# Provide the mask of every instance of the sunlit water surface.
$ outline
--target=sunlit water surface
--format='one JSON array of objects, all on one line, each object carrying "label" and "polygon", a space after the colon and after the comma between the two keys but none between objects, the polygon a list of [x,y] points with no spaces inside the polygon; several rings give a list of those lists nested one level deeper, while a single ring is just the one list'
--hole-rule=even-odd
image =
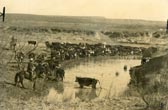
[{"label": "sunlit water surface", "polygon": [[[73,64],[71,68],[69,68],[65,69],[65,78],[63,83],[57,83],[57,88],[51,88],[51,90],[49,92],[49,97],[58,97],[55,99],[59,99],[58,96],[65,101],[66,100],[71,99],[75,99],[77,98],[81,100],[92,100],[97,98],[101,99],[102,98],[110,98],[110,97],[122,95],[122,93],[129,87],[127,86],[130,80],[129,71],[130,67],[137,66],[135,65],[140,65],[140,60],[128,60],[108,59],[98,59],[100,60],[94,59],[90,59],[92,60],[87,60],[81,63],[77,64]],[[75,81],[76,76],[81,77],[89,77],[98,79],[100,82],[100,84],[98,82],[96,86],[97,88],[98,89],[93,89],[90,87],[84,87],[83,89],[79,88],[79,84],[76,82]],[[126,65],[127,67],[127,71],[124,70],[124,66]],[[116,73],[117,72],[120,74],[116,75]],[[102,88],[103,89],[100,89],[100,85]],[[58,94],[56,95],[52,96],[54,95],[52,94]]]}]

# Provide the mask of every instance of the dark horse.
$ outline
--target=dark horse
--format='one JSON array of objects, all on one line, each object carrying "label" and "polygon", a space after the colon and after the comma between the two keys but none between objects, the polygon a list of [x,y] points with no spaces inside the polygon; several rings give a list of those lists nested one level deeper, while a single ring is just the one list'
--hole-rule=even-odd
[{"label": "dark horse", "polygon": [[[21,71],[17,72],[14,79],[15,83],[15,86],[19,86],[17,85],[21,84],[22,88],[25,88],[23,83],[24,79],[26,79],[32,82],[33,82],[33,90],[35,90],[36,86],[36,82],[37,78],[41,78],[45,80],[46,78],[47,80],[48,75],[48,71],[50,70],[48,70],[46,65],[36,65],[38,66],[33,66],[32,70],[26,71],[23,69]],[[61,76],[62,78],[62,75]]]},{"label": "dark horse", "polygon": [[24,79],[26,79],[33,82],[33,90],[35,90],[36,82],[36,78],[38,77],[34,74],[31,78],[28,72],[26,71],[22,71],[24,70],[17,72],[14,79],[15,83],[15,86],[19,86],[19,84],[21,84],[22,88],[26,88],[25,87],[23,83]]},{"label": "dark horse", "polygon": [[[15,82],[15,86],[19,86],[17,85],[21,84],[22,88],[25,88],[23,83],[24,79],[26,79],[32,82],[33,82],[33,90],[35,90],[36,86],[36,79],[39,78],[37,72],[35,71],[36,69],[36,67],[33,67],[31,71],[28,72],[27,70],[26,72],[23,68],[21,71],[17,72],[14,79]],[[31,75],[30,73],[31,72]]]},{"label": "dark horse", "polygon": [[56,80],[59,81],[63,81],[63,80],[65,77],[65,73],[64,69],[60,68],[58,68],[55,70]]}]

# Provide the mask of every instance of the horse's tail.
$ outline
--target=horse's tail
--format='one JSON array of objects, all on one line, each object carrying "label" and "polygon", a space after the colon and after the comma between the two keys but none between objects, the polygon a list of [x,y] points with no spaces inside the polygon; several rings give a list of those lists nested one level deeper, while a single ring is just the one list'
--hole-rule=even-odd
[{"label": "horse's tail", "polygon": [[101,90],[102,88],[99,80],[96,81],[99,82],[100,88]]},{"label": "horse's tail", "polygon": [[63,69],[63,77],[65,80],[65,71]]},{"label": "horse's tail", "polygon": [[19,76],[17,72],[14,79],[15,84],[18,82],[19,78]]}]

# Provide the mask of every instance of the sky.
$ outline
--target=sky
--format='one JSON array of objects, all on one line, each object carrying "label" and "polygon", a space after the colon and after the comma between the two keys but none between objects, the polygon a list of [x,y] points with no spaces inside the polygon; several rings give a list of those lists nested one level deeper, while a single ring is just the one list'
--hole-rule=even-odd
[{"label": "sky", "polygon": [[168,17],[168,0],[0,0],[0,8],[2,9],[3,6],[6,6],[6,12],[9,13],[23,13],[28,14],[49,15],[54,15],[73,16],[100,16],[108,18],[119,19],[142,19],[149,20],[166,21]]}]

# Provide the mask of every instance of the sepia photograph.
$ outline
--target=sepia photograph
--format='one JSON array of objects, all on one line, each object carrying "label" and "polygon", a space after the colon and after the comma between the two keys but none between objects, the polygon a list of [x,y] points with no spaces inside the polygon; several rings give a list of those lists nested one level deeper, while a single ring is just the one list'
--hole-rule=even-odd
[{"label": "sepia photograph", "polygon": [[168,0],[0,0],[0,110],[168,110],[168,22]]}]

